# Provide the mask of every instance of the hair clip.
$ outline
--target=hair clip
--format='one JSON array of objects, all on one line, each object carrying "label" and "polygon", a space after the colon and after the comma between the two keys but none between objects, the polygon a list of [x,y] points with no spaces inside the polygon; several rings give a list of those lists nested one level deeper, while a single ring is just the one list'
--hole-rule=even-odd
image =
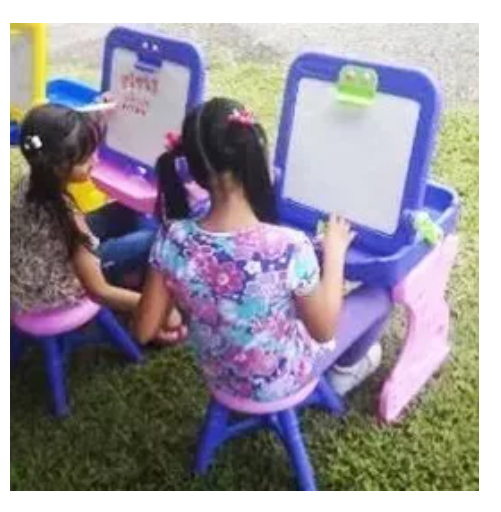
[{"label": "hair clip", "polygon": [[238,124],[244,126],[253,126],[255,123],[255,119],[253,113],[245,109],[239,110],[235,109],[232,114],[229,115],[228,120],[231,124],[232,123]]},{"label": "hair clip", "polygon": [[29,151],[30,150],[40,150],[43,146],[43,144],[41,138],[37,135],[33,135],[35,136],[28,135],[30,136],[26,136],[25,140],[24,145],[25,150]]},{"label": "hair clip", "polygon": [[180,133],[176,132],[168,132],[165,138],[165,146],[168,151],[173,151],[179,147],[182,141],[182,138]]}]

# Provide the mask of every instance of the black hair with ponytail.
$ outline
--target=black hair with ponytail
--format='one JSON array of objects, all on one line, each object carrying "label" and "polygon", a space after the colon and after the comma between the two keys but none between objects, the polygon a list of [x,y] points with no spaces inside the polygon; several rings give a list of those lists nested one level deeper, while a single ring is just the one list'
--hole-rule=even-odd
[{"label": "black hair with ponytail", "polygon": [[188,114],[184,122],[180,142],[159,157],[156,168],[159,179],[159,198],[157,208],[162,219],[178,219],[190,217],[190,210],[187,195],[178,167],[178,162],[184,157],[187,161],[191,175],[197,184],[206,190],[210,190],[211,177],[231,173],[235,180],[242,185],[247,199],[258,219],[263,222],[275,223],[277,218],[275,200],[269,165],[268,145],[265,131],[259,123],[253,120],[246,122],[235,122],[233,115],[245,112],[244,106],[233,100],[222,98],[215,98],[201,105]]},{"label": "black hair with ponytail", "polygon": [[73,212],[74,206],[73,200],[67,191],[68,181],[75,166],[85,163],[95,152],[101,140],[102,128],[97,120],[87,114],[80,113],[63,106],[49,104],[33,108],[27,115],[22,123],[20,137],[20,148],[31,169],[27,198],[28,202],[45,211],[58,223],[67,246],[69,259],[73,256],[77,248],[82,245],[91,246],[88,236],[81,232],[76,223]]}]

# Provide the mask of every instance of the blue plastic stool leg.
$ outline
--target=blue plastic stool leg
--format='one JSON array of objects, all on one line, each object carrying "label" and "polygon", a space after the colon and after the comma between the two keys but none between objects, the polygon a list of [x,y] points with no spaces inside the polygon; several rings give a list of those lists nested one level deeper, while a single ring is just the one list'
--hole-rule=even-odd
[{"label": "blue plastic stool leg", "polygon": [[212,399],[208,407],[204,426],[199,439],[195,467],[195,473],[201,475],[206,473],[210,465],[215,452],[219,445],[224,441],[229,415],[228,409],[213,399]]},{"label": "blue plastic stool leg", "polygon": [[53,337],[49,338],[43,338],[40,340],[45,356],[45,363],[49,385],[52,396],[54,414],[58,417],[62,417],[69,414],[69,408],[66,389],[65,378],[65,363],[58,338]]},{"label": "blue plastic stool leg", "polygon": [[143,358],[142,352],[129,335],[116,319],[113,313],[108,308],[102,308],[98,314],[97,321],[105,330],[110,336],[110,340],[116,348],[125,354],[132,362],[141,362]]},{"label": "blue plastic stool leg", "polygon": [[278,413],[278,420],[282,433],[283,440],[291,460],[299,485],[299,490],[304,491],[316,491],[316,487],[313,469],[311,465],[307,451],[301,433],[297,416],[293,408],[285,411]]},{"label": "blue plastic stool leg", "polygon": [[319,399],[319,405],[338,417],[344,415],[346,408],[344,403],[340,396],[334,390],[329,382],[327,377],[324,375],[320,380],[317,386],[316,392]]},{"label": "blue plastic stool leg", "polygon": [[11,327],[10,332],[10,357],[11,369],[15,367],[19,361],[22,356],[24,349],[23,341],[20,335],[15,329]]}]

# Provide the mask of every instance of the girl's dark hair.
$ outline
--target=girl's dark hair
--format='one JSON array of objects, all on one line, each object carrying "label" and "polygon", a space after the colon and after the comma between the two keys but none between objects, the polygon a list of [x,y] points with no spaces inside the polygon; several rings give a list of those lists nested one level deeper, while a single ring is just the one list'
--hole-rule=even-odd
[{"label": "girl's dark hair", "polygon": [[21,152],[29,164],[31,172],[27,196],[28,202],[45,211],[58,222],[67,247],[69,259],[73,256],[77,248],[82,245],[89,246],[90,240],[78,227],[75,220],[73,210],[75,208],[73,199],[67,191],[68,180],[74,167],[87,161],[97,149],[101,139],[102,129],[97,120],[86,114],[80,113],[59,105],[49,104],[33,108],[26,116],[21,126],[20,141]]},{"label": "girl's dark hair", "polygon": [[260,221],[274,223],[277,218],[275,200],[269,165],[268,145],[265,131],[261,125],[255,121],[250,123],[239,123],[231,120],[231,116],[236,112],[244,112],[244,106],[233,100],[222,98],[215,98],[201,105],[188,114],[183,125],[181,141],[175,148],[166,152],[160,156],[156,168],[159,179],[159,193],[158,208],[161,219],[175,219],[186,218],[191,214],[187,194],[176,163],[181,158],[186,158],[191,175],[198,185],[209,191],[210,175],[222,175],[228,172],[242,185],[249,203]]}]

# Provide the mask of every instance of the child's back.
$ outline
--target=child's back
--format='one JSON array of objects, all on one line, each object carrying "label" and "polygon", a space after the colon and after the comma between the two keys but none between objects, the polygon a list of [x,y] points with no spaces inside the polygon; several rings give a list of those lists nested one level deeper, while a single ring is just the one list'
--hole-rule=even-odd
[{"label": "child's back", "polygon": [[296,313],[293,296],[307,294],[318,284],[319,274],[318,263],[310,242],[301,233],[285,228],[262,223],[253,228],[234,233],[215,233],[204,230],[193,220],[176,221],[158,237],[151,260],[155,268],[168,275],[181,307],[189,316],[192,336],[202,368],[211,387],[242,397],[263,401],[274,400],[290,394],[302,386],[311,375],[313,356],[319,345],[313,342]]},{"label": "child's back", "polygon": [[28,201],[27,197],[29,177],[25,175],[20,180],[15,189],[11,200],[10,219],[10,291],[11,306],[17,311],[26,311],[49,308],[70,304],[83,296],[85,292],[76,275],[69,259],[67,246],[56,218],[47,211]]}]

